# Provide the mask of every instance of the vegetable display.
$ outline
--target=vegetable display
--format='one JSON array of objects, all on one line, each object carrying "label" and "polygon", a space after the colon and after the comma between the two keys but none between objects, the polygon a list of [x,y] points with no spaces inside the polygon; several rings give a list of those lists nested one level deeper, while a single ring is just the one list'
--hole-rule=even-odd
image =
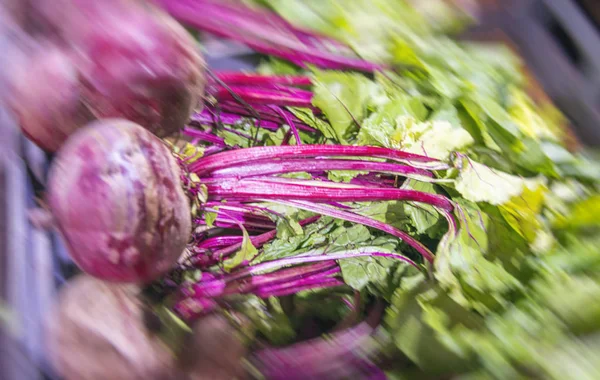
[{"label": "vegetable display", "polygon": [[[434,1],[429,8],[416,1],[254,0],[236,1],[198,0],[110,1],[105,8],[73,0],[61,26],[49,7],[43,14],[57,39],[38,53],[49,57],[43,66],[33,59],[28,75],[17,77],[14,105],[25,133],[41,147],[57,153],[52,162],[47,189],[48,206],[76,264],[86,274],[65,287],[56,314],[64,322],[51,324],[49,341],[59,343],[52,362],[68,378],[102,378],[100,366],[110,366],[127,378],[150,376],[201,378],[265,377],[270,379],[343,378],[435,379],[444,378],[599,378],[600,337],[599,162],[593,153],[567,143],[565,118],[546,100],[531,99],[519,60],[501,45],[456,41],[449,36],[470,18],[453,2]],[[193,43],[174,19],[191,28],[244,43],[265,57],[254,73],[206,71]],[[107,357],[95,357],[93,363],[82,360],[92,343],[107,347]],[[135,339],[124,341],[123,319],[135,316]],[[41,91],[27,91],[31,83],[47,77],[55,82]],[[84,295],[103,301],[91,308],[77,302]],[[128,301],[120,302],[115,289],[129,289]],[[87,336],[93,330],[94,341],[74,343],[75,336]],[[89,26],[82,22],[82,15],[98,15]],[[117,310],[128,303],[138,305],[131,311]],[[224,334],[217,338],[205,335],[214,329]],[[44,131],[36,136],[26,124]],[[56,97],[54,86],[65,90]],[[104,315],[93,315],[102,306]]]}]

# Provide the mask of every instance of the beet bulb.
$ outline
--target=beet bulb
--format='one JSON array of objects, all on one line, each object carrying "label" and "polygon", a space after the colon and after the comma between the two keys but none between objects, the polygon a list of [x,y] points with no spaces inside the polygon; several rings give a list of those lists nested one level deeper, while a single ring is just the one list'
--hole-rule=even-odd
[{"label": "beet bulb", "polygon": [[151,4],[130,0],[109,0],[100,2],[79,0],[38,0],[31,19],[39,21],[37,29],[48,32],[28,34],[28,45],[6,53],[4,69],[0,76],[0,83],[9,90],[2,96],[10,106],[25,134],[44,150],[54,153],[72,132],[93,120],[104,118],[123,118],[139,124],[159,137],[174,135],[183,128],[194,111],[202,108],[201,100],[204,90],[204,62],[198,45],[182,26],[164,12]]},{"label": "beet bulb", "polygon": [[52,312],[46,326],[47,350],[51,364],[59,375],[66,380],[94,380],[107,379],[122,380],[151,379],[156,380],[175,379],[176,367],[176,356],[160,338],[146,328],[144,320],[145,307],[138,297],[139,287],[129,284],[110,284],[86,275],[80,275],[66,284],[59,293],[59,299]]},{"label": "beet bulb", "polygon": [[181,169],[173,155],[162,141],[137,124],[121,119],[106,119],[93,122],[76,132],[59,151],[50,170],[48,188],[48,200],[55,220],[68,246],[71,257],[82,270],[96,277],[109,281],[144,283],[155,279],[169,270],[181,255],[189,238],[191,227],[191,219],[189,201],[181,185]]}]

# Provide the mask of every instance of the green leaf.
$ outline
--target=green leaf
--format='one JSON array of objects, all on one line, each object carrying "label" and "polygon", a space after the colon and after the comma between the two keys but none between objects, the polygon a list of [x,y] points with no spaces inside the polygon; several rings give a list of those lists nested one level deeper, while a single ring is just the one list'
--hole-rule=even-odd
[{"label": "green leaf", "polygon": [[563,229],[568,228],[572,229],[579,228],[596,226],[600,226],[600,195],[596,194],[574,204],[570,210],[569,214],[562,216],[554,222],[554,227]]},{"label": "green leaf", "polygon": [[515,176],[487,167],[468,158],[463,158],[460,164],[461,166],[459,175],[455,183],[455,189],[466,199],[473,202],[487,202],[493,205],[498,205],[506,203],[512,198],[520,195],[523,191],[526,181],[522,178]]},{"label": "green leaf", "polygon": [[296,75],[301,71],[299,67],[287,61],[270,56],[260,63],[256,69],[257,73],[265,75]]},{"label": "green leaf", "polygon": [[384,282],[388,275],[388,268],[393,264],[393,260],[382,258],[363,257],[354,259],[342,260],[340,261],[340,265],[345,283],[358,291],[362,290],[370,283],[375,283]]},{"label": "green leaf", "polygon": [[600,238],[597,234],[590,236],[583,236],[571,233],[564,238],[564,242],[562,246],[558,246],[550,253],[547,252],[545,256],[541,256],[543,260],[542,264],[545,270],[549,272],[550,278],[555,273],[560,273],[565,272],[573,274],[586,274],[591,275],[600,271]]},{"label": "green leaf", "polygon": [[473,139],[468,132],[458,125],[454,125],[447,121],[436,119],[429,121],[418,121],[426,117],[426,113],[421,110],[423,103],[401,99],[396,99],[382,107],[381,111],[374,113],[364,121],[358,136],[358,141],[363,144],[376,145],[403,150],[436,158],[444,159],[448,158],[450,152],[463,149],[472,144]]},{"label": "green leaf", "polygon": [[406,203],[401,201],[388,201],[386,202],[382,201],[380,202],[368,202],[357,204],[354,211],[362,215],[370,217],[382,222],[387,223],[397,228],[404,229],[411,223],[405,210]]},{"label": "green leaf", "polygon": [[508,107],[508,111],[512,119],[523,133],[528,136],[535,139],[545,139],[554,141],[558,141],[559,131],[558,126],[545,119],[544,116],[524,91],[514,86],[510,89],[510,103]]},{"label": "green leaf", "polygon": [[371,234],[368,228],[359,224],[355,224],[350,227],[339,226],[331,232],[328,236],[333,245],[341,247],[349,248],[370,240],[371,238]]},{"label": "green leaf", "polygon": [[[376,257],[360,257],[356,258],[340,260],[339,263],[345,283],[357,290],[362,290],[369,284],[376,286],[384,287],[387,283],[387,279],[392,269],[396,268],[397,260],[395,259]],[[397,244],[392,243],[386,247],[382,244],[370,246],[361,246],[359,252],[381,252],[398,253],[395,250]],[[355,246],[360,242],[354,241],[349,244],[346,242],[338,243],[338,238],[334,243],[344,247],[353,248],[350,246]],[[349,237],[356,235],[351,232],[343,234]],[[370,233],[368,237],[364,236],[362,238],[363,242],[369,240]],[[364,227],[366,231],[368,234],[368,230]],[[402,265],[406,264],[402,261]]]},{"label": "green leaf", "polygon": [[202,203],[206,203],[208,199],[208,190],[206,185],[202,183],[201,182],[197,188],[198,191],[197,196],[197,197],[201,204]]},{"label": "green leaf", "polygon": [[[327,245],[331,243],[331,237],[330,233],[343,223],[338,220],[333,220],[327,217],[321,217],[318,221],[309,225],[304,227],[302,234],[294,234],[282,239],[280,238],[274,240],[263,247],[263,252],[257,256],[253,263],[258,263],[301,254],[311,251],[314,254],[320,254],[331,248]],[[297,221],[300,217],[294,217]]]},{"label": "green leaf", "polygon": [[[271,131],[264,128],[256,127],[252,118],[245,118],[236,123],[228,125],[229,129],[218,128],[216,131],[217,135],[223,138],[225,142],[228,146],[242,148],[248,148],[257,145],[281,145],[286,133],[285,128],[279,128],[275,131]],[[307,137],[304,133],[301,137]]]},{"label": "green leaf", "polygon": [[[301,250],[301,244],[307,239],[305,236],[298,235],[294,236],[291,236],[286,239],[277,239],[270,243],[265,245],[261,254],[252,263],[259,263],[264,261],[268,261],[291,256],[301,253],[307,250]],[[319,235],[321,242],[326,242],[326,237]],[[312,238],[316,241],[318,239]]]},{"label": "green leaf", "polygon": [[352,74],[334,71],[317,71],[314,77],[314,86],[313,90],[314,94],[312,101],[313,105],[322,110],[334,130],[336,139],[342,143],[346,143],[353,133],[358,128],[355,122],[360,122],[366,113],[366,107],[371,93],[375,90],[376,84],[360,74]]},{"label": "green leaf", "polygon": [[285,218],[278,218],[276,223],[277,235],[277,239],[287,239],[294,236],[303,235],[304,233],[301,225],[296,220],[292,218],[287,217]]},{"label": "green leaf", "polygon": [[240,308],[244,315],[250,319],[258,332],[268,340],[271,344],[278,345],[284,345],[293,342],[296,337],[296,333],[289,318],[284,312],[278,299],[274,297],[264,300],[258,298],[253,296],[247,297]]},{"label": "green leaf", "polygon": [[311,110],[304,109],[298,108],[289,108],[290,112],[294,114],[299,119],[308,125],[316,129],[322,133],[326,139],[336,139],[337,137],[336,131],[331,124],[315,116]]},{"label": "green leaf", "polygon": [[258,252],[252,243],[250,238],[246,229],[242,227],[243,238],[242,243],[240,248],[232,257],[228,259],[223,262],[224,269],[229,272],[237,267],[241,264],[245,262],[249,262],[256,256]]},{"label": "green leaf", "polygon": [[[204,214],[205,221],[208,227],[213,227],[218,214],[219,213],[215,212],[205,211]],[[216,210],[218,210],[218,207],[215,207]]]},{"label": "green leaf", "polygon": [[[441,217],[438,211],[432,206],[424,204],[409,203],[407,202],[404,206],[404,211],[411,221],[416,230],[417,233],[424,234],[437,224]],[[428,193],[434,194],[436,193],[434,185],[430,183],[413,180],[407,180],[403,186],[403,188],[411,189]]]},{"label": "green leaf", "polygon": [[600,331],[600,291],[600,282],[596,279],[586,276],[570,276],[563,273],[554,275],[546,281],[537,283],[535,288],[543,303],[563,322],[572,333],[579,335],[596,331]]},{"label": "green leaf", "polygon": [[486,322],[486,329],[478,332],[467,332],[464,340],[470,347],[487,373],[497,378],[530,378],[527,374],[535,373],[538,367],[537,362],[541,350],[544,346],[558,344],[563,336],[559,320],[555,318],[553,314],[543,307],[534,303],[527,303],[520,305],[515,305],[504,313],[490,317]]},{"label": "green leaf", "polygon": [[534,242],[542,228],[542,224],[539,218],[545,199],[545,194],[547,190],[546,186],[541,183],[537,184],[531,182],[525,184],[523,191],[520,195],[512,197],[510,200],[499,207],[500,212],[511,227],[522,236],[527,239],[530,243]]},{"label": "green leaf", "polygon": [[163,305],[157,305],[150,310],[160,322],[161,329],[160,327],[157,334],[164,343],[175,353],[179,353],[186,341],[190,336],[192,331],[189,326],[176,315],[166,307]]},{"label": "green leaf", "polygon": [[455,126],[463,126],[459,113],[457,109],[450,101],[446,100],[442,100],[440,104],[435,108],[434,112],[430,115],[429,120],[436,121],[446,121]]},{"label": "green leaf", "polygon": [[337,182],[347,183],[358,176],[370,173],[367,171],[351,171],[349,170],[345,171],[337,170],[332,170],[327,172],[328,178],[330,181]]},{"label": "green leaf", "polygon": [[469,358],[463,351],[461,342],[452,338],[452,331],[465,329],[478,329],[483,325],[480,317],[464,308],[453,300],[437,285],[422,281],[412,288],[399,288],[394,295],[391,306],[386,312],[384,321],[397,347],[417,365],[424,372],[436,374],[462,372],[470,367]]},{"label": "green leaf", "polygon": [[495,142],[484,121],[486,118],[485,114],[477,104],[476,102],[469,99],[461,99],[461,104],[464,111],[459,114],[462,124],[476,141],[479,146],[483,146],[493,151],[500,152],[502,151],[501,147]]},{"label": "green leaf", "polygon": [[600,332],[581,340],[571,340],[555,345],[540,352],[538,356],[538,364],[543,370],[545,378],[558,380],[563,379],[594,380],[600,378],[600,363],[597,358],[600,357]]},{"label": "green leaf", "polygon": [[507,270],[500,259],[508,244],[490,249],[491,244],[497,244],[496,231],[488,233],[495,240],[491,240],[487,233],[491,227],[500,222],[493,220],[476,206],[467,202],[455,200],[457,204],[457,213],[460,218],[460,227],[455,236],[450,236],[438,246],[435,264],[435,277],[455,301],[463,305],[475,308],[480,312],[485,313],[507,303],[505,296],[510,292],[521,287],[521,283]]},{"label": "green leaf", "polygon": [[353,294],[340,295],[333,297],[327,289],[323,291],[303,292],[299,293],[295,296],[293,301],[294,307],[294,313],[290,316],[296,326],[303,326],[307,320],[316,318],[326,323],[329,322],[336,323],[355,311],[347,305],[356,303]]}]

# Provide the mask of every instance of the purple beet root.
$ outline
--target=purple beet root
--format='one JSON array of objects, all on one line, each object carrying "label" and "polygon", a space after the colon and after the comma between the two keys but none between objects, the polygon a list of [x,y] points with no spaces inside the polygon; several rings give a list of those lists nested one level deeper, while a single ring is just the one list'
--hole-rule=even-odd
[{"label": "purple beet root", "polygon": [[82,270],[98,278],[109,281],[144,283],[155,279],[170,269],[181,255],[189,238],[191,225],[189,201],[181,186],[180,179],[181,170],[172,154],[161,141],[145,129],[129,121],[118,119],[106,119],[94,122],[76,132],[60,150],[51,168],[48,187],[49,203],[56,222],[69,247],[71,257]]}]

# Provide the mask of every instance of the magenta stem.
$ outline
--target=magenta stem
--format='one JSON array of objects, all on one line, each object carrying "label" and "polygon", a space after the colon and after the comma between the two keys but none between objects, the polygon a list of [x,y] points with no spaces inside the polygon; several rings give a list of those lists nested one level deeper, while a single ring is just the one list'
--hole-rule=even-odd
[{"label": "magenta stem", "polygon": [[[256,289],[255,295],[256,294],[261,297],[268,297],[279,291],[293,289],[307,285],[316,284],[330,278],[341,273],[341,268],[334,263],[335,266],[318,271],[314,271],[314,272],[305,276],[297,276],[278,283],[267,282],[266,285],[263,285]],[[313,264],[314,266],[321,263]],[[341,285],[344,285],[343,281]]]},{"label": "magenta stem", "polygon": [[188,126],[184,128],[183,132],[185,135],[199,139],[221,147],[226,146],[224,139],[211,133],[198,130]]},{"label": "magenta stem", "polygon": [[268,287],[283,284],[285,287],[291,283],[288,281],[321,277],[326,277],[340,272],[340,269],[336,262],[331,261],[329,262],[323,262],[296,267],[282,269],[275,272],[262,275],[249,277],[250,281],[249,284],[255,287],[261,286],[265,288]]},{"label": "magenta stem", "polygon": [[384,173],[394,175],[425,177],[432,178],[433,174],[429,171],[406,165],[368,161],[329,159],[292,159],[285,161],[262,162],[256,163],[252,162],[248,164],[216,170],[209,174],[211,178],[220,178],[227,177],[242,178],[273,175],[285,173],[306,172],[313,173],[318,172],[335,170],[348,171],[364,171]]},{"label": "magenta stem", "polygon": [[[221,248],[212,253],[210,260],[206,261],[203,257],[197,260],[194,256],[191,261],[192,265],[200,264],[207,265],[207,263],[216,263],[240,249],[244,238],[240,236],[232,236],[230,237],[214,237],[201,242],[197,247],[203,249],[217,247],[215,248]],[[251,242],[256,248],[260,248],[260,247],[276,237],[277,229],[273,229],[257,236],[250,237]],[[321,216],[317,215],[299,221],[300,226],[304,226],[313,223],[319,220]],[[228,245],[225,247],[222,245]]]},{"label": "magenta stem", "polygon": [[220,101],[235,100],[233,93],[245,101],[250,104],[274,105],[296,107],[311,107],[312,93],[305,91],[301,93],[290,93],[286,91],[271,89],[241,86],[231,86],[228,88],[219,87],[213,95]]},{"label": "magenta stem", "polygon": [[219,79],[228,85],[250,85],[254,86],[271,85],[307,86],[311,86],[312,82],[311,78],[307,76],[297,76],[285,75],[281,76],[253,74],[249,73],[231,72],[218,72],[216,74]]},{"label": "magenta stem", "polygon": [[275,146],[255,147],[224,152],[203,158],[190,165],[189,170],[200,175],[216,170],[256,161],[290,158],[329,157],[370,157],[387,159],[407,163],[419,167],[423,162],[423,167],[434,170],[448,169],[450,167],[445,163],[433,158],[398,150],[379,147],[365,146],[327,145],[294,145],[292,146]]},{"label": "magenta stem", "polygon": [[[255,104],[251,106],[252,110],[245,106],[233,101],[225,101],[218,104],[219,109],[239,115],[243,115],[254,118],[254,113],[258,113],[261,119],[276,122],[278,125],[284,123],[285,121],[280,115],[275,112],[267,105]],[[306,125],[303,121],[293,114],[291,117],[294,122],[298,125],[300,124],[315,131],[315,129]],[[313,113],[319,114],[320,110],[313,109]]]},{"label": "magenta stem", "polygon": [[[279,25],[273,27],[263,20],[262,22],[252,19],[251,10],[248,10],[248,15],[240,14],[235,14],[229,9],[225,8],[219,3],[196,0],[192,2],[188,0],[155,0],[168,12],[179,21],[191,27],[240,42],[264,54],[276,56],[290,61],[300,66],[305,67],[310,64],[332,69],[342,69],[346,68],[370,72],[387,68],[386,66],[366,61],[358,58],[347,57],[315,49],[314,45],[308,45],[298,38],[298,34],[292,28]],[[244,8],[241,4],[235,5]]]},{"label": "magenta stem", "polygon": [[286,123],[290,128],[296,140],[296,145],[300,145],[302,144],[298,131],[295,124],[287,111],[282,110],[280,107],[275,106],[271,106],[272,110],[273,109],[282,116]]},{"label": "magenta stem", "polygon": [[[349,50],[348,46],[330,37],[294,26],[282,17],[273,12],[254,8],[241,6],[236,2],[232,2],[221,0],[199,0],[204,2],[204,6],[217,5],[219,9],[227,11],[228,14],[240,16],[244,19],[253,21],[260,25],[268,24],[268,26],[285,30],[293,35],[299,40],[315,47],[326,44],[331,45],[336,48]],[[273,29],[267,28],[269,31]]]},{"label": "magenta stem", "polygon": [[298,285],[286,287],[284,286],[275,286],[274,289],[261,289],[256,292],[256,296],[263,298],[274,297],[272,296],[278,297],[295,294],[302,291],[343,286],[346,284],[340,279],[336,278],[324,278],[326,279],[317,278],[312,280],[302,281],[298,281]]},{"label": "magenta stem", "polygon": [[223,112],[219,112],[216,114],[211,113],[208,109],[205,109],[199,113],[194,114],[191,119],[191,120],[204,125],[212,125],[216,126],[220,123],[230,125],[234,125],[240,122],[244,121],[244,119],[254,122],[256,126],[271,130],[277,130],[281,125],[273,121],[263,120],[254,120],[247,116],[241,116],[236,114]]},{"label": "magenta stem", "polygon": [[[271,230],[274,226],[274,224],[264,223],[249,221],[245,221],[241,222],[237,220],[228,218],[220,218],[214,222],[214,226],[221,228],[230,229],[240,229],[241,231],[241,226],[248,230],[257,231]],[[201,225],[206,225],[206,222],[202,220],[196,220],[195,222]]]},{"label": "magenta stem", "polygon": [[182,317],[185,320],[190,321],[198,318],[209,313],[218,307],[217,303],[211,299],[187,298],[174,305],[173,309],[175,313]]},{"label": "magenta stem", "polygon": [[[211,249],[216,248],[220,248],[224,246],[229,246],[233,244],[236,244],[241,242],[243,238],[242,236],[216,236],[204,240],[197,245],[198,248]],[[254,241],[251,242],[254,244]]]},{"label": "magenta stem", "polygon": [[405,256],[399,254],[383,252],[363,252],[358,251],[349,253],[348,252],[331,254],[314,256],[296,256],[264,262],[251,266],[243,268],[233,273],[228,276],[228,281],[233,281],[251,275],[287,266],[312,263],[327,261],[334,261],[353,258],[370,256],[392,258],[403,261],[419,269],[419,267],[415,262]]},{"label": "magenta stem", "polygon": [[[354,356],[356,350],[364,349],[367,345],[366,340],[370,339],[374,329],[366,321],[361,323],[348,329],[333,333],[326,340],[321,337],[286,347],[270,347],[258,351],[253,355],[260,371],[267,379],[280,380],[288,379],[291,373],[298,374],[297,378],[322,378],[326,377],[339,378],[344,378],[357,373],[347,371],[355,368],[347,362]],[[344,368],[337,368],[341,364]]]},{"label": "magenta stem", "polygon": [[227,278],[213,279],[191,285],[191,287],[182,289],[183,296],[202,299],[210,297],[213,298],[233,294],[251,293],[263,289],[268,289],[273,286],[282,285],[279,289],[286,287],[300,285],[298,281],[311,280],[318,278],[322,279],[334,274],[339,273],[340,269],[334,261],[329,261],[289,268],[266,274],[250,276],[241,280],[233,281]]},{"label": "magenta stem", "polygon": [[410,189],[400,189],[383,187],[379,188],[367,187],[349,184],[323,182],[319,181],[312,181],[308,184],[303,184],[310,181],[296,181],[279,182],[274,179],[238,179],[229,178],[216,181],[206,181],[209,197],[214,200],[219,200],[223,199],[250,202],[258,199],[267,200],[303,200],[315,202],[359,202],[382,201],[408,201],[428,204],[451,212],[454,207],[452,202],[447,198],[440,195],[427,193]]},{"label": "magenta stem", "polygon": [[[227,116],[231,122],[230,124],[233,124],[244,118],[255,120],[253,112],[258,114],[261,117],[259,126],[266,129],[273,130],[277,130],[281,125],[285,123],[285,119],[271,109],[269,105],[264,105],[252,104],[253,113],[245,107],[231,101],[226,101],[219,104],[219,106],[222,110],[227,111]],[[288,117],[292,120],[298,129],[303,131],[313,133],[318,131],[314,128],[309,126],[292,114],[288,113]],[[211,120],[205,117],[206,122],[210,124]],[[214,117],[213,118],[213,124],[216,124]],[[211,111],[216,113],[219,111]],[[225,119],[223,119],[223,123],[225,123]]]}]

